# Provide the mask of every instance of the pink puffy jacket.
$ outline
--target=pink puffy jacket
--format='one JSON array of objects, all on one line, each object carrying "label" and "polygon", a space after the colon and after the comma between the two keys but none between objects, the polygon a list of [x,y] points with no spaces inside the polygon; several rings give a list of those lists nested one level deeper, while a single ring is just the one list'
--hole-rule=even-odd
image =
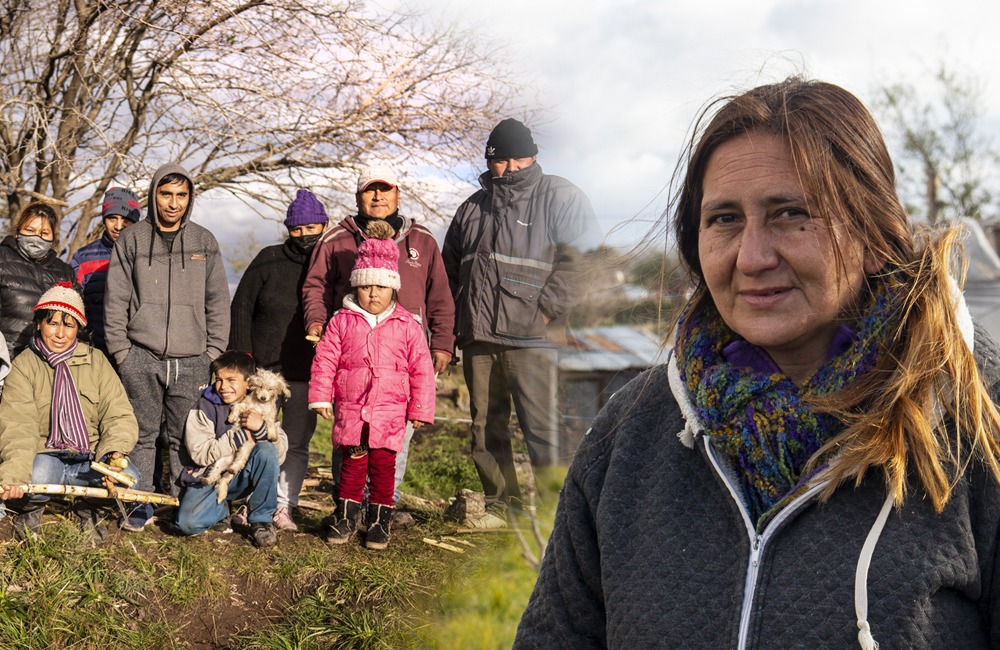
[{"label": "pink puffy jacket", "polygon": [[309,385],[309,404],[333,402],[336,415],[331,437],[335,445],[360,445],[363,423],[369,423],[369,447],[401,450],[407,419],[433,423],[436,395],[433,364],[427,341],[420,325],[412,315],[397,303],[392,314],[372,328],[363,315],[346,308],[339,310],[330,320],[314,357]]}]

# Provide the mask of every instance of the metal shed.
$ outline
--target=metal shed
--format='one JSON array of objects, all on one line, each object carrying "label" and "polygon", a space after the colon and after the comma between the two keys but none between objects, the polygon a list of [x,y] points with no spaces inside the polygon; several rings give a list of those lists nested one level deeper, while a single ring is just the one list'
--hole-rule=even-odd
[{"label": "metal shed", "polygon": [[610,326],[569,330],[559,347],[559,401],[562,412],[558,456],[559,462],[568,463],[595,416],[613,393],[644,370],[665,360],[665,351],[660,340],[646,330],[625,326]]}]

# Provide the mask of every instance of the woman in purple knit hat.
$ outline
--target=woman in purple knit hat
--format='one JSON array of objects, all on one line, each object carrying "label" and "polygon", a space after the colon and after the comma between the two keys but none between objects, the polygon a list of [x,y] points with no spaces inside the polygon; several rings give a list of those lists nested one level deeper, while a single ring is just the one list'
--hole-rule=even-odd
[{"label": "woman in purple knit hat", "polygon": [[301,292],[312,250],[327,228],[328,218],[323,206],[310,190],[300,189],[288,207],[285,222],[289,236],[285,243],[264,248],[248,266],[237,288],[232,303],[229,349],[250,352],[260,368],[281,372],[289,384],[292,395],[283,408],[282,426],[288,437],[289,448],[279,476],[278,491],[278,506],[273,522],[277,530],[298,531],[292,516],[307,468],[309,443],[316,427],[316,414],[307,409],[307,391],[314,348],[305,338]]}]

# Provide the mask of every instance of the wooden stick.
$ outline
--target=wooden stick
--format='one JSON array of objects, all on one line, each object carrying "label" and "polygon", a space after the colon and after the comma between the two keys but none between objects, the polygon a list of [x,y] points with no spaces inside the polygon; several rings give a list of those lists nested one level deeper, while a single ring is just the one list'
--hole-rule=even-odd
[{"label": "wooden stick", "polygon": [[476,545],[468,541],[449,536],[442,536],[441,539],[443,541],[453,542],[467,546],[475,548]]},{"label": "wooden stick", "polygon": [[90,463],[90,467],[96,471],[115,480],[116,481],[128,487],[134,486],[137,480],[128,475],[114,469],[102,463],[94,461]]},{"label": "wooden stick", "polygon": [[178,506],[180,500],[171,496],[136,490],[110,490],[102,488],[53,484],[27,484],[19,486],[28,494],[48,494],[95,498],[100,498]]},{"label": "wooden stick", "polygon": [[447,550],[459,554],[464,554],[464,550],[450,544],[445,543],[441,542],[428,538],[423,538],[423,542],[429,545]]}]

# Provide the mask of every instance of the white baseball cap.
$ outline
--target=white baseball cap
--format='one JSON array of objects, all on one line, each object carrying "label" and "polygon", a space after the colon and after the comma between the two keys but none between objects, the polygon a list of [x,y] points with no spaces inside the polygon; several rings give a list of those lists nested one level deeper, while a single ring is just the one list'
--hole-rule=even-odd
[{"label": "white baseball cap", "polygon": [[371,184],[377,182],[382,182],[394,188],[397,186],[397,179],[392,169],[385,165],[379,164],[367,166],[363,168],[359,176],[357,188],[358,193],[362,192]]}]

